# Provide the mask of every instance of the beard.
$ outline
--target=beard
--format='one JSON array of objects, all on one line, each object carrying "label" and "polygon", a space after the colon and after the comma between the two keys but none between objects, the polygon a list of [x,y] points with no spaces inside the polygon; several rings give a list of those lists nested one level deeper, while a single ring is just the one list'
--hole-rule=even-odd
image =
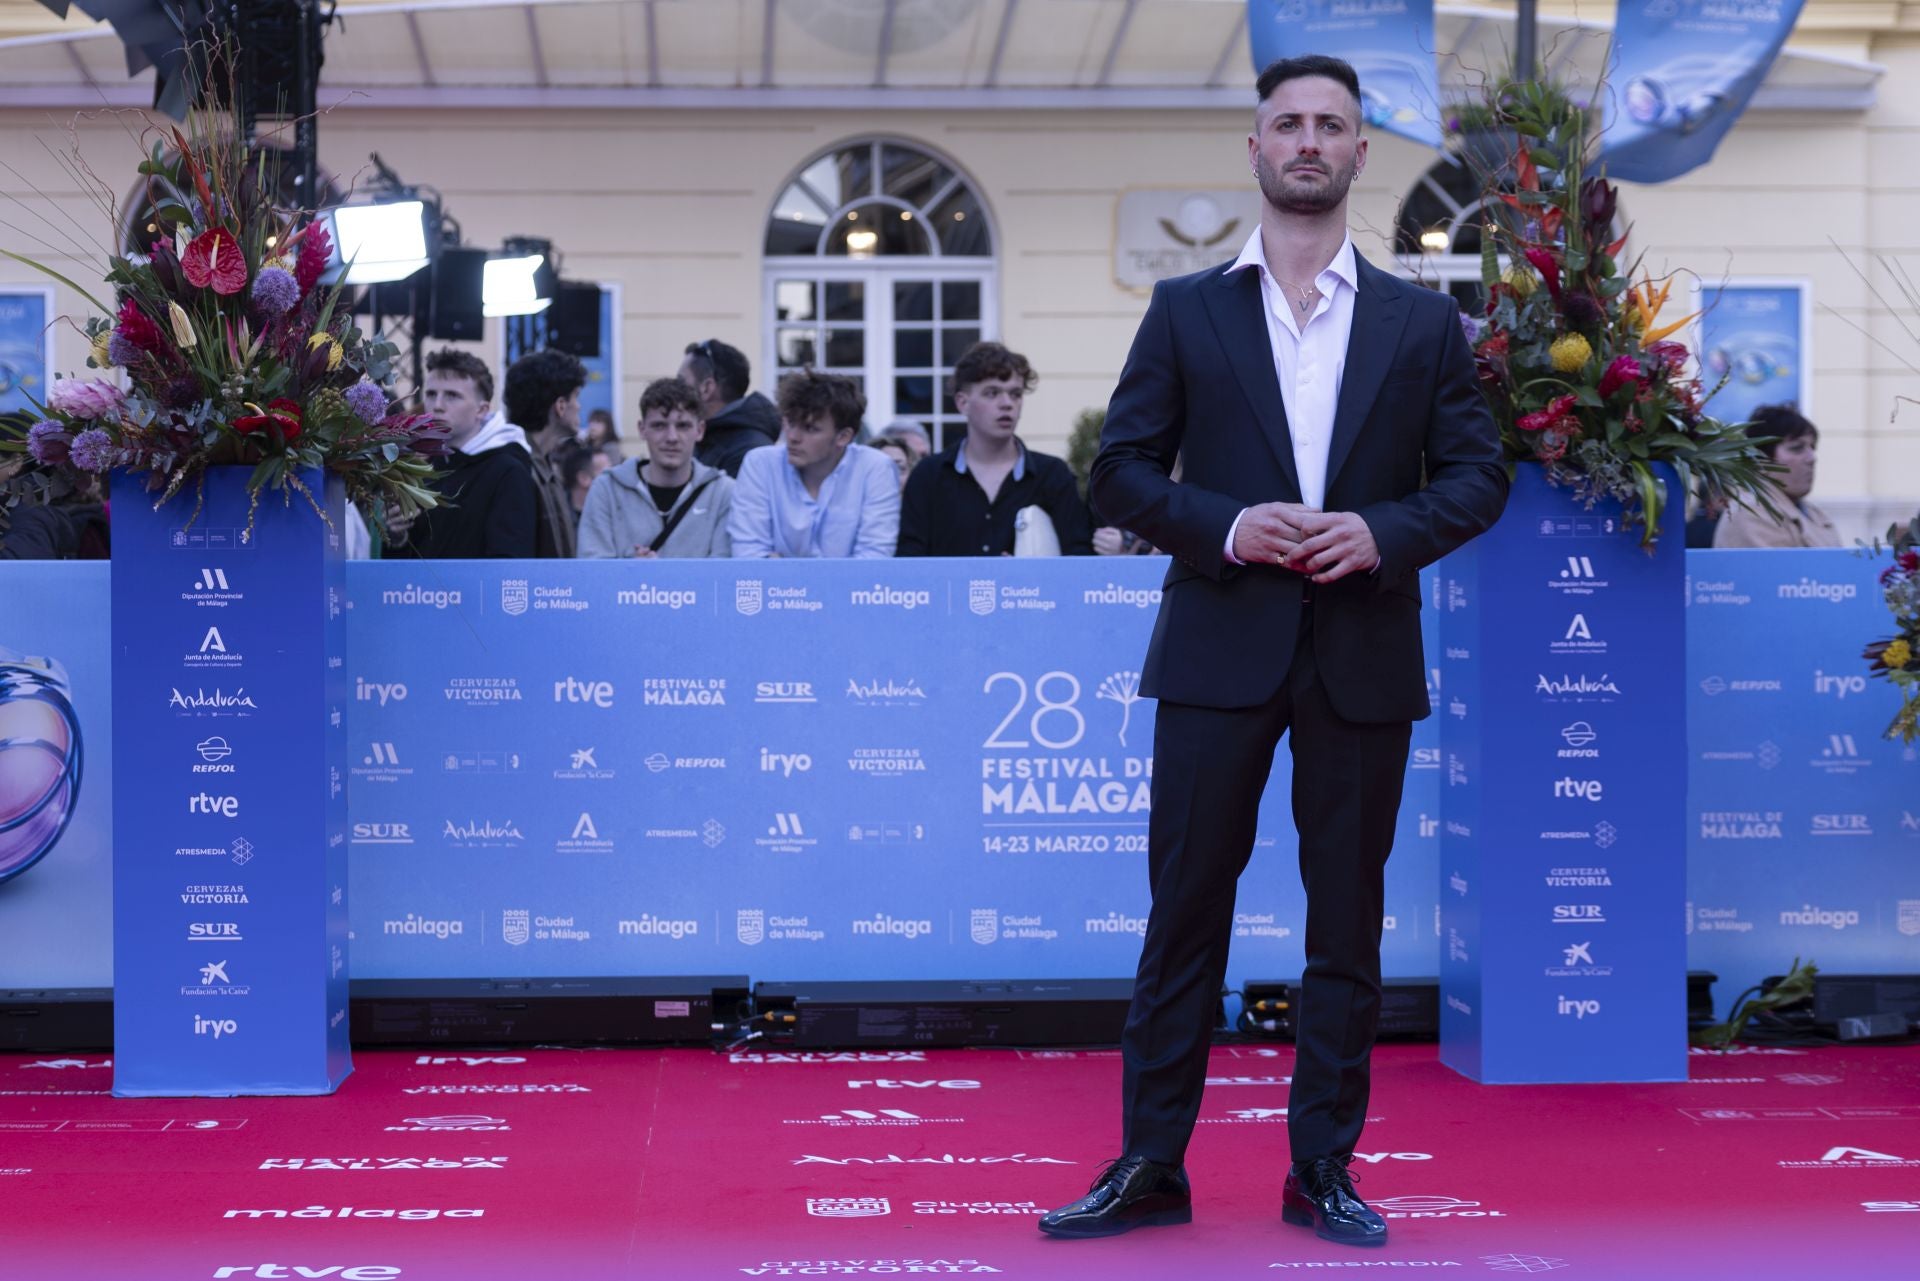
[{"label": "beard", "polygon": [[1342,169],[1321,166],[1322,171],[1330,175],[1329,180],[1317,185],[1307,185],[1291,180],[1290,175],[1274,172],[1263,154],[1256,159],[1255,172],[1265,201],[1279,212],[1300,215],[1316,215],[1326,213],[1339,207],[1357,173],[1358,154]]}]

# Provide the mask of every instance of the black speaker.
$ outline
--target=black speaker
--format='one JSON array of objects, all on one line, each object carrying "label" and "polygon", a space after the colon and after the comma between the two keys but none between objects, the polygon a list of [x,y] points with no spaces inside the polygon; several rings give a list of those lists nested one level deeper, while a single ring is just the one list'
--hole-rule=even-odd
[{"label": "black speaker", "polygon": [[487,250],[472,248],[444,248],[430,267],[432,277],[428,333],[432,339],[474,341],[481,338],[484,327],[484,270],[488,255]]},{"label": "black speaker", "polygon": [[577,356],[597,356],[601,349],[601,290],[596,284],[582,282],[561,281],[547,315],[549,346]]}]

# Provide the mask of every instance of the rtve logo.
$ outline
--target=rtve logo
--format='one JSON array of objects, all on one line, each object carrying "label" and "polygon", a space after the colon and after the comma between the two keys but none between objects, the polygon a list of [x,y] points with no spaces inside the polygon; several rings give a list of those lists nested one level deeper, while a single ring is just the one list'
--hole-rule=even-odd
[{"label": "rtve logo", "polygon": [[553,695],[555,703],[590,704],[603,709],[610,708],[613,704],[615,690],[613,684],[607,681],[582,681],[570,676],[553,684]]},{"label": "rtve logo", "polygon": [[279,1279],[300,1278],[336,1278],[340,1281],[389,1281],[402,1275],[402,1267],[387,1265],[329,1265],[311,1268],[300,1265],[289,1266],[272,1263],[264,1263],[258,1265],[224,1266],[217,1268],[213,1274],[216,1279],[248,1276]]},{"label": "rtve logo", "polygon": [[218,796],[199,791],[189,797],[189,814],[215,815],[229,819],[237,818],[239,807],[239,798],[232,796]]},{"label": "rtve logo", "polygon": [[1591,802],[1598,802],[1603,800],[1603,781],[1577,779],[1567,776],[1555,781],[1553,785],[1553,794],[1556,798],[1567,799],[1581,799]]}]

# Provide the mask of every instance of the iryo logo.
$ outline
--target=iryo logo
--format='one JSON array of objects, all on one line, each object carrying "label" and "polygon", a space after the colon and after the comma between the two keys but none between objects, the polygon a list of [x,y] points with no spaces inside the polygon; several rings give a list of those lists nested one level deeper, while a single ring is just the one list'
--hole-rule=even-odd
[{"label": "iryo logo", "polygon": [[385,683],[370,682],[357,677],[355,696],[357,701],[377,701],[383,708],[389,702],[405,701],[408,696],[408,687],[403,683]]},{"label": "iryo logo", "polygon": [[783,777],[790,778],[796,772],[807,772],[813,768],[813,760],[809,754],[787,754],[775,753],[763,747],[759,754],[759,764],[762,772],[780,772]]},{"label": "iryo logo", "polygon": [[1814,691],[1818,694],[1830,694],[1843,701],[1850,695],[1865,693],[1866,688],[1866,676],[1856,674],[1828,675],[1817,668],[1814,673]]},{"label": "iryo logo", "polygon": [[193,1034],[197,1036],[211,1035],[216,1041],[222,1037],[237,1034],[238,1026],[236,1019],[210,1019],[196,1015],[193,1019]]},{"label": "iryo logo", "polygon": [[1598,1015],[1602,1006],[1598,999],[1570,999],[1563,996],[1558,996],[1557,1011],[1560,1016],[1571,1014],[1579,1021],[1590,1015]]}]

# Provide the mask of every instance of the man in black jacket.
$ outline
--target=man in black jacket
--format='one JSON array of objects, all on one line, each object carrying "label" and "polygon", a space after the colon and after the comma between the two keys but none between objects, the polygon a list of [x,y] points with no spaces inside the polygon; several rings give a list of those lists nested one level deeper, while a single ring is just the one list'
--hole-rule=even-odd
[{"label": "man in black jacket", "polygon": [[698,461],[736,477],[747,451],[781,440],[782,423],[776,406],[762,394],[750,391],[750,363],[743,352],[714,338],[687,346],[677,377],[695,390],[707,429],[695,455]]},{"label": "man in black jacket", "polygon": [[432,353],[426,361],[425,408],[448,431],[450,450],[432,487],[444,501],[407,527],[390,528],[390,555],[431,559],[529,558],[535,555],[536,492],[525,434],[492,410],[493,378],[485,363],[468,353],[448,348]]}]

